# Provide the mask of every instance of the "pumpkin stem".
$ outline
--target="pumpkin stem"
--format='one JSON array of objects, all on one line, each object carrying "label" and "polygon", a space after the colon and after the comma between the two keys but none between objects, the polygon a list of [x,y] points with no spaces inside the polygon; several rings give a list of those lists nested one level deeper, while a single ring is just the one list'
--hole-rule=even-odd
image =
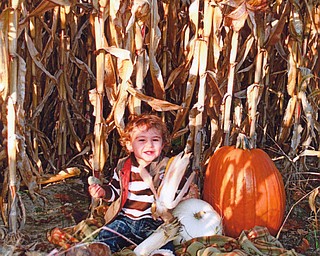
[{"label": "pumpkin stem", "polygon": [[251,144],[250,144],[249,140],[245,134],[241,133],[240,132],[237,138],[236,147],[236,148],[243,149],[247,149],[251,150],[252,148]]},{"label": "pumpkin stem", "polygon": [[202,219],[204,214],[207,212],[204,211],[201,211],[194,213],[194,218],[198,220]]}]

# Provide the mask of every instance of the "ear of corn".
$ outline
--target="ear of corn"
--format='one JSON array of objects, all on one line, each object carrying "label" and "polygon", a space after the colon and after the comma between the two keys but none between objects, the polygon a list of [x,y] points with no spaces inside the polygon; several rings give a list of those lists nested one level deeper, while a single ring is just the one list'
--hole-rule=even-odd
[{"label": "ear of corn", "polygon": [[187,191],[194,177],[194,173],[191,174],[184,185],[180,192],[179,190],[179,185],[184,177],[187,167],[189,164],[191,153],[186,153],[182,151],[182,152],[175,156],[169,164],[165,173],[163,180],[162,180],[158,190],[158,197],[156,200],[156,216],[160,216],[172,209],[177,205]]},{"label": "ear of corn", "polygon": [[160,248],[169,242],[175,239],[177,235],[180,225],[176,218],[174,221],[169,223],[165,223],[160,226],[146,239],[135,248],[134,251],[138,256],[145,256],[149,255],[156,250]]}]

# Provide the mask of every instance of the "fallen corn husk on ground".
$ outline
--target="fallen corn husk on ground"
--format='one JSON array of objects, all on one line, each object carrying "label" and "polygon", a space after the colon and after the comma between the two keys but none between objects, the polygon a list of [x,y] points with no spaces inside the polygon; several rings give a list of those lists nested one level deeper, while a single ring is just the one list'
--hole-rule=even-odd
[{"label": "fallen corn husk on ground", "polygon": [[172,219],[172,221],[168,223],[164,223],[160,226],[145,240],[141,243],[134,249],[134,253],[138,256],[147,256],[152,254],[152,253],[160,248],[177,237],[177,234],[180,227],[180,225],[179,221],[175,218],[176,219]]},{"label": "fallen corn husk on ground", "polygon": [[160,217],[165,221],[169,221],[172,216],[169,212],[181,201],[188,190],[194,178],[195,174],[194,172],[189,176],[182,189],[178,191],[180,183],[184,177],[188,166],[190,161],[191,153],[186,153],[183,151],[171,159],[168,166],[163,179],[158,189],[157,194],[154,212],[153,213],[155,218]]}]

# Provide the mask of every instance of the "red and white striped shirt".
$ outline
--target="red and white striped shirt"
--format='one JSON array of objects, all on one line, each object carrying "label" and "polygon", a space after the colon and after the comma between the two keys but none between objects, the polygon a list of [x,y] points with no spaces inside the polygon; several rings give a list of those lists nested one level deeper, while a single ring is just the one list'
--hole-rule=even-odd
[{"label": "red and white striped shirt", "polygon": [[[139,168],[135,166],[137,161],[132,156],[132,161],[133,165],[131,166],[130,179],[128,186],[128,196],[126,201],[120,213],[123,214],[132,219],[152,218],[151,208],[154,201],[155,200],[154,195],[147,183],[143,181],[142,177],[140,176],[140,172]],[[106,191],[106,198],[111,202],[118,198],[120,193],[120,184],[119,177],[116,171],[115,171],[111,180],[107,186],[102,186]],[[159,178],[162,179],[165,171],[164,168],[160,170],[160,174]]]}]

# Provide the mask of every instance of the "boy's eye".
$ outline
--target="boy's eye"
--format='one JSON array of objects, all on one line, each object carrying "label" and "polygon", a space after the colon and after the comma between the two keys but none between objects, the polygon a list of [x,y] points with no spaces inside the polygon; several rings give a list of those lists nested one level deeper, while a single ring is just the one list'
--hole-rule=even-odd
[{"label": "boy's eye", "polygon": [[155,138],[154,137],[153,141],[157,142],[161,140],[159,138]]}]

